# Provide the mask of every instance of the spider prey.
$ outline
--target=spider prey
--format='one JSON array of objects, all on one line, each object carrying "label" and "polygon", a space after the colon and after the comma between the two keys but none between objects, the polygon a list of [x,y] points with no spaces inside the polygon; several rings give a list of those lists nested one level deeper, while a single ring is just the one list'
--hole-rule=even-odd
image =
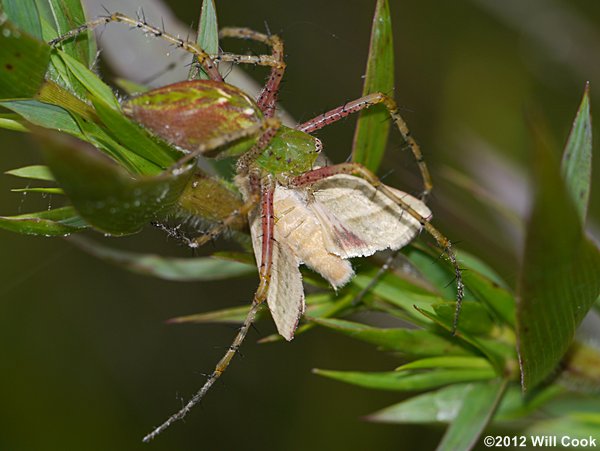
[{"label": "spider prey", "polygon": [[[167,41],[192,54],[210,79],[184,81],[149,91],[122,103],[123,112],[153,134],[187,152],[178,165],[200,154],[238,156],[236,182],[245,202],[234,213],[195,241],[198,246],[214,238],[241,215],[248,215],[255,255],[259,270],[259,283],[248,314],[232,344],[196,395],[179,411],[145,437],[143,441],[149,441],[177,420],[183,418],[204,395],[226,369],[243,341],[261,303],[267,302],[279,332],[285,339],[291,340],[304,309],[304,297],[299,265],[305,264],[320,274],[335,288],[341,287],[354,275],[348,258],[371,255],[382,249],[398,249],[407,244],[423,229],[433,237],[454,266],[458,291],[455,327],[463,294],[461,274],[450,241],[429,223],[431,213],[423,201],[383,184],[373,173],[358,163],[345,163],[317,168],[316,161],[323,144],[310,134],[351,114],[377,104],[383,104],[416,159],[424,184],[423,198],[431,191],[432,183],[419,147],[412,137],[392,98],[382,93],[372,93],[333,109],[293,128],[283,126],[274,114],[280,83],[286,67],[283,57],[283,43],[277,35],[267,35],[244,28],[226,28],[220,31],[220,38],[239,38],[257,41],[270,47],[272,54],[253,56],[224,53],[211,56],[195,44],[178,38],[141,20],[115,13],[87,23],[51,41],[53,46],[100,25],[115,22],[124,23]],[[271,68],[267,82],[256,101],[237,88],[224,82],[216,66],[220,61],[267,66]]]}]

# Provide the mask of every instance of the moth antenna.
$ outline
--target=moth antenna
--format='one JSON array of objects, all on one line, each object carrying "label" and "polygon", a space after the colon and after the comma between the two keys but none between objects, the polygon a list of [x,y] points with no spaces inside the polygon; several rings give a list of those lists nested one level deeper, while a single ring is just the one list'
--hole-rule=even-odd
[{"label": "moth antenna", "polygon": [[256,317],[257,312],[262,303],[255,300],[234,340],[224,355],[217,364],[214,370],[208,377],[205,383],[197,392],[179,411],[172,415],[163,423],[143,438],[143,443],[148,443],[177,421],[183,419],[191,410],[195,406],[200,402],[206,394],[227,368],[231,361],[238,351],[246,336],[249,329]]}]

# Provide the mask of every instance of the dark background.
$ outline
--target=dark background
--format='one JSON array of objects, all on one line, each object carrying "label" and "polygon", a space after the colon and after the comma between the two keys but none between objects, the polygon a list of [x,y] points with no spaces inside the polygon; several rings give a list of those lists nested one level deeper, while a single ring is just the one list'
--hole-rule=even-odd
[{"label": "dark background", "polygon": [[[141,437],[175,410],[203,383],[202,372],[210,372],[235,332],[224,325],[170,326],[163,323],[169,317],[248,303],[257,282],[255,278],[201,284],[165,282],[127,273],[81,253],[62,239],[31,238],[0,231],[0,450],[212,449],[321,450],[365,450],[433,449],[444,429],[440,427],[375,425],[364,422],[360,417],[401,400],[403,394],[370,391],[312,376],[310,368],[390,370],[401,361],[371,347],[319,329],[288,343],[256,346],[255,340],[274,331],[270,321],[260,322],[227,374],[193,413],[150,445],[141,445]],[[436,186],[432,204],[436,224],[462,247],[482,256],[514,285],[521,234],[444,178],[450,167],[461,171],[517,209],[526,210],[528,195],[526,176],[532,163],[525,113],[532,110],[544,118],[559,148],[565,141],[587,79],[592,83],[592,111],[599,109],[595,88],[600,89],[600,10],[594,1],[522,1],[464,0],[450,2],[406,0],[391,2],[396,48],[396,98],[431,167]],[[249,26],[264,31],[264,22],[285,38],[288,68],[280,102],[299,122],[360,95],[375,1],[237,1],[217,0],[221,25]],[[389,174],[385,182],[414,193],[420,190],[416,170],[395,131],[380,175]],[[14,214],[50,207],[58,200],[8,192],[27,183],[9,176],[0,176],[0,214]],[[2,130],[0,172],[41,161],[34,145],[23,135]],[[150,228],[136,237],[106,240],[108,244],[134,250],[184,256],[190,253],[159,231]],[[348,158],[354,123],[349,120],[320,134],[332,159],[339,162]],[[198,17],[200,1],[167,1],[181,20],[190,24]],[[597,230],[599,185],[595,183],[591,204],[591,231]],[[266,72],[252,68],[249,73],[261,81]],[[245,44],[227,48],[246,50]]]}]

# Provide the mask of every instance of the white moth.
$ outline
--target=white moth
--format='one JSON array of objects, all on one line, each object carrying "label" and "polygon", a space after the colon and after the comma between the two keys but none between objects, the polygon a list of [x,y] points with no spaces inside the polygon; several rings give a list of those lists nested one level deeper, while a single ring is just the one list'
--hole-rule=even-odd
[{"label": "white moth", "polygon": [[[274,213],[275,217],[272,272],[267,302],[279,333],[287,340],[292,339],[299,320],[305,309],[304,293],[299,265],[304,264],[318,273],[336,289],[346,284],[355,275],[348,258],[366,256],[385,249],[396,250],[406,245],[419,233],[421,226],[418,221],[365,180],[356,176],[340,174],[323,179],[308,188],[288,188],[278,184],[274,193]],[[256,260],[260,264],[262,235],[260,213],[256,212],[250,216],[251,233]],[[399,197],[426,219],[432,214],[423,202],[401,191],[388,187]]]}]

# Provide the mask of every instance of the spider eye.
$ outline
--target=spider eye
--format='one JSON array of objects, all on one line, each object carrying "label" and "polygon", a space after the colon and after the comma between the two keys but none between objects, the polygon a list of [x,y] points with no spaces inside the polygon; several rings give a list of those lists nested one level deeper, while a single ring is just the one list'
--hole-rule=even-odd
[{"label": "spider eye", "polygon": [[317,138],[315,138],[315,146],[314,151],[315,153],[319,153],[322,151],[323,147],[322,141]]}]

